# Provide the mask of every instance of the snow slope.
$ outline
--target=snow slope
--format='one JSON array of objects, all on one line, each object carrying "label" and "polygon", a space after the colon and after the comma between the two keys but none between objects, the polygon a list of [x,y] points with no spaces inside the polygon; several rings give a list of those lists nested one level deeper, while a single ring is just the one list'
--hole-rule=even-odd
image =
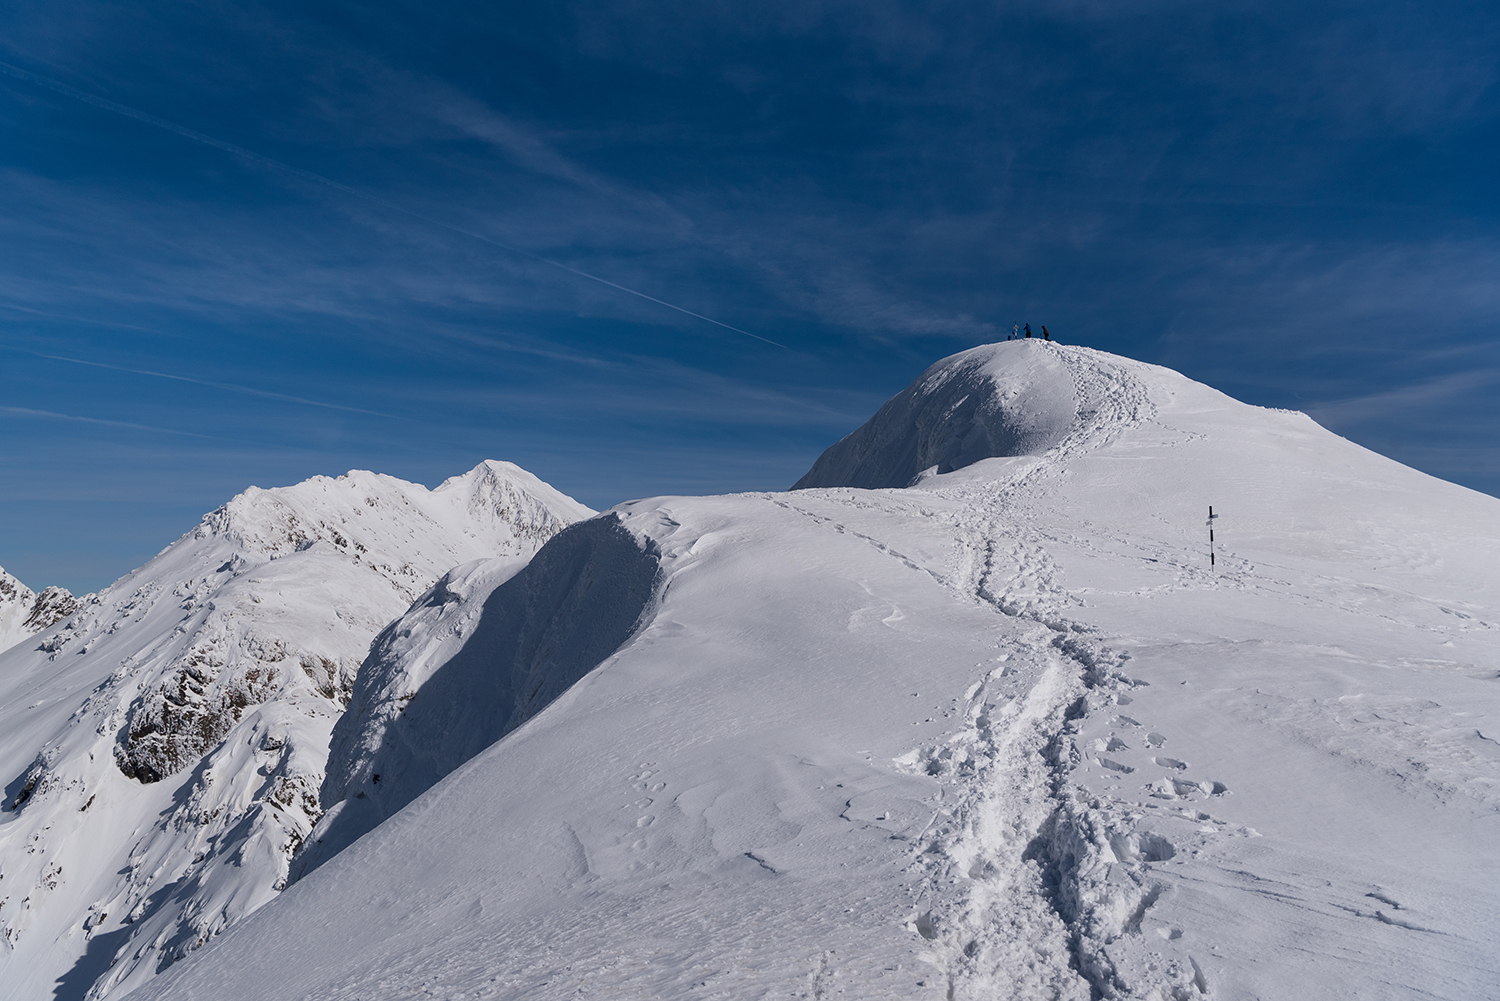
[{"label": "snow slope", "polygon": [[349,710],[335,727],[321,802],[326,811],[293,869],[297,879],[402,808],[452,770],[529,719],[616,650],[651,613],[661,570],[650,545],[641,548],[614,517],[573,524],[523,568],[493,560],[464,565],[445,577],[377,638],[357,679]]},{"label": "snow slope", "polygon": [[40,593],[33,592],[0,566],[0,652],[46,629],[73,612],[79,606],[79,600],[63,587],[49,586]]},{"label": "snow slope", "polygon": [[[361,713],[344,723],[331,792],[374,795],[376,765],[397,764],[383,809],[410,802],[212,945],[139,990],[137,998],[293,999],[654,997],[1061,998],[1483,998],[1500,982],[1500,857],[1493,851],[1500,813],[1500,501],[1419,474],[1334,436],[1300,414],[1251,408],[1163,369],[1076,347],[1021,341],[979,348],[939,363],[905,394],[906,430],[880,416],[818,460],[817,490],[634,502],[548,543],[558,590],[499,573],[451,603],[469,638],[434,655],[434,606],[409,613],[411,659],[392,642],[366,662]],[[542,637],[583,651],[591,631],[627,623],[629,636],[586,675],[509,733],[520,667],[545,664],[554,691],[598,654],[537,659],[528,644]],[[637,577],[578,573],[584,534],[598,566],[656,565],[650,598],[642,602]],[[1207,564],[1207,505],[1219,512],[1217,566]],[[971,411],[947,390],[966,379],[984,396]],[[1044,426],[1043,437],[992,435],[1005,426]],[[556,594],[515,620],[524,593]],[[970,422],[941,445],[944,414]]]},{"label": "snow slope", "polygon": [[488,462],[433,489],[366,472],[241,493],[148,563],[93,597],[60,626],[0,654],[0,780],[6,781],[0,832],[0,998],[95,997],[137,985],[275,896],[285,881],[290,856],[321,814],[317,801],[331,730],[348,700],[355,672],[376,633],[444,570],[479,557],[519,567],[554,533],[592,512],[510,463]]}]

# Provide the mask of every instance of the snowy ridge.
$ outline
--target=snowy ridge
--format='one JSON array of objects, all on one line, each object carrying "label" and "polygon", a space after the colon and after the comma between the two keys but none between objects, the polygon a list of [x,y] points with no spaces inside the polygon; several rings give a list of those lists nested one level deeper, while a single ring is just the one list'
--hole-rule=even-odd
[{"label": "snowy ridge", "polygon": [[395,813],[470,758],[528,720],[627,641],[643,620],[650,620],[661,574],[652,543],[626,532],[618,518],[607,516],[570,526],[523,567],[488,561],[463,566],[446,576],[377,638],[359,674],[349,711],[335,725],[321,801],[326,813],[296,861],[295,878],[299,878]]},{"label": "snowy ridge", "polygon": [[251,487],[144,566],[93,597],[58,628],[0,654],[0,761],[7,784],[0,823],[0,998],[45,996],[94,997],[135,986],[274,897],[285,882],[290,857],[322,813],[318,803],[331,728],[342,712],[372,637],[443,571],[481,556],[521,563],[552,533],[591,512],[509,463],[488,462],[433,489],[360,471],[268,491]]},{"label": "snowy ridge", "polygon": [[388,540],[437,530],[467,537],[494,555],[519,555],[532,552],[560,529],[592,512],[513,463],[488,460],[467,473],[447,479],[431,491],[387,475],[358,471],[336,478],[314,477],[295,488],[264,489],[252,487],[209,515],[192,534],[197,539],[223,535],[243,550],[269,558],[286,556],[316,541],[325,541],[357,563],[365,563],[393,580],[410,576],[406,561],[381,548]]},{"label": "snowy ridge", "polygon": [[[1300,414],[1251,408],[1166,370],[1075,347],[1033,342],[991,345],[939,363],[894,407],[819,460],[818,490],[624,503],[586,531],[615,521],[657,568],[646,606],[628,584],[577,571],[566,532],[541,550],[528,588],[479,581],[441,611],[428,599],[370,660],[370,707],[331,767],[369,797],[384,747],[463,749],[425,757],[426,781],[505,728],[484,729],[514,710],[514,686],[497,680],[463,705],[443,681],[508,675],[529,635],[583,645],[594,622],[633,621],[611,653],[569,687],[568,669],[595,659],[553,658],[536,682],[563,692],[197,955],[140,989],[141,998],[432,997],[751,997],[1184,999],[1325,996],[1479,998],[1500,978],[1491,932],[1500,925],[1500,865],[1490,847],[1500,814],[1500,544],[1493,532],[1500,501],[1419,474],[1334,436]],[[522,617],[503,642],[479,641],[500,595]],[[425,724],[389,706],[407,694],[436,706]],[[1217,564],[1207,562],[1207,505],[1219,512]],[[438,641],[444,622],[468,633],[460,644]],[[1029,392],[1037,412],[1005,408]]]},{"label": "snowy ridge", "polygon": [[[1077,760],[1070,737],[1091,712],[1104,712],[1129,697],[1130,679],[1120,670],[1128,659],[1098,642],[1091,628],[1066,616],[1067,599],[1056,587],[1057,570],[1045,546],[1007,517],[993,516],[1025,503],[1026,488],[1060,462],[1081,457],[1156,418],[1148,387],[1136,374],[1091,351],[1055,352],[1078,397],[1098,401],[1086,422],[1078,422],[1043,455],[1048,462],[1030,467],[1008,482],[952,491],[977,515],[955,518],[964,546],[949,583],[962,594],[1019,621],[1036,623],[993,669],[964,693],[966,725],[940,743],[912,751],[902,763],[947,781],[953,803],[913,851],[928,884],[927,908],[913,920],[913,928],[932,943],[930,959],[945,975],[950,997],[981,998],[1001,993],[1062,998],[1155,997],[1187,1000],[1208,990],[1191,956],[1157,952],[1147,964],[1122,976],[1104,946],[1135,934],[1161,888],[1150,879],[1150,862],[1165,862],[1176,854],[1171,841],[1127,823],[1108,824],[1101,812],[1081,803],[1068,779]],[[1014,575],[1001,585],[998,574]]]},{"label": "snowy ridge", "polygon": [[76,610],[81,601],[64,588],[51,585],[38,594],[32,591],[0,566],[0,652],[50,627]]}]

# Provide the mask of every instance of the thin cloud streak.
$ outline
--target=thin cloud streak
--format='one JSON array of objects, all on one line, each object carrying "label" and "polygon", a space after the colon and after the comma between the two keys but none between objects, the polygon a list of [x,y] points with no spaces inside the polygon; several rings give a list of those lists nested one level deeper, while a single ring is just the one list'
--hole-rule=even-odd
[{"label": "thin cloud streak", "polygon": [[[1451,427],[1455,422],[1455,416],[1448,411],[1453,401],[1471,393],[1486,392],[1500,384],[1500,369],[1482,369],[1474,371],[1459,372],[1371,394],[1338,400],[1310,407],[1307,413],[1326,426],[1337,425],[1351,425],[1384,418],[1395,410],[1410,414],[1436,410],[1442,411],[1442,422]],[[1474,419],[1472,427],[1476,432],[1486,430],[1490,424],[1488,420]]]},{"label": "thin cloud streak", "polygon": [[80,324],[102,328],[126,330],[149,334],[155,332],[144,326],[60,313],[21,305],[11,302],[0,302],[0,309],[6,309],[39,317],[52,321],[60,321]]},{"label": "thin cloud streak", "polygon": [[[78,414],[128,414],[255,444],[224,444],[1,415],[5,497],[139,480],[167,506],[356,466],[434,483],[486,456],[512,459],[596,507],[638,495],[784,485],[937,357],[1041,320],[1061,339],[1166,364],[1252,403],[1305,409],[1363,445],[1500,495],[1493,383],[1443,381],[1447,374],[1497,370],[1500,245],[1494,242],[1495,63],[1486,50],[1500,17],[1473,4],[1195,5],[1176,1],[1028,0],[997,6],[773,0],[762,8],[625,0],[504,11],[492,5],[319,7],[86,3],[72,19],[33,2],[6,7],[0,59],[165,116],[156,122],[1,72],[0,121],[19,138],[0,155],[0,245],[9,248],[0,298],[10,348],[234,379],[394,407],[402,423],[73,368],[17,353],[0,371],[0,401]],[[76,519],[41,505],[0,532],[0,547],[82,547],[126,518]],[[797,355],[759,349],[635,291],[641,288],[775,335]],[[190,122],[321,173],[308,177],[170,126]],[[161,546],[140,520],[133,528],[143,559]]]},{"label": "thin cloud streak", "polygon": [[720,327],[789,351],[786,345],[590,273],[419,212],[305,169],[286,164],[236,145],[225,142],[138,110],[88,93],[0,61],[0,72],[102,109],[137,120],[235,155],[254,164],[327,186],[342,193],[365,200],[424,222],[525,257]]},{"label": "thin cloud streak", "polygon": [[21,417],[30,417],[63,420],[174,435],[217,441],[227,440],[212,436],[191,432],[134,423],[66,414],[50,411],[10,406],[0,406],[0,412],[6,413]]},{"label": "thin cloud streak", "polygon": [[237,384],[220,382],[73,358],[32,351],[33,356],[50,360],[200,385],[211,388],[233,391],[310,406],[400,420],[409,419],[398,415],[313,400]]}]

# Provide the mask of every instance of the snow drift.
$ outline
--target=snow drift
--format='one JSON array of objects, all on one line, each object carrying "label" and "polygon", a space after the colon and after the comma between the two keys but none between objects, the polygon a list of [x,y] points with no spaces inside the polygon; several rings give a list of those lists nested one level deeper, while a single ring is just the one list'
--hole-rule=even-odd
[{"label": "snow drift", "polygon": [[593,513],[514,465],[490,461],[433,489],[365,471],[312,479],[292,487],[244,491],[143,567],[86,601],[67,619],[0,654],[0,780],[6,783],[0,837],[0,998],[95,997],[132,987],[193,950],[276,895],[286,880],[290,858],[322,813],[318,802],[331,728],[342,713],[372,638],[443,571],[481,556],[519,567],[557,530]]},{"label": "snow drift", "polygon": [[565,528],[522,569],[487,561],[463,566],[446,576],[377,638],[359,675],[348,711],[333,729],[329,770],[321,791],[326,812],[296,863],[299,878],[417,797],[451,771],[535,715],[627,641],[643,619],[649,621],[660,575],[654,544],[627,531],[616,516],[605,516]]}]

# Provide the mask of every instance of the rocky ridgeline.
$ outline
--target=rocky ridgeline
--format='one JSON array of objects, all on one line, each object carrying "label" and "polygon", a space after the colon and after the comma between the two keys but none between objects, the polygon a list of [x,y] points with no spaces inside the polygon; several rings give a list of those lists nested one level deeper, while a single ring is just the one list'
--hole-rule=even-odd
[{"label": "rocky ridgeline", "polygon": [[33,592],[16,578],[0,567],[0,650],[4,650],[47,629],[73,613],[80,606],[80,600],[63,587],[49,586],[39,593]]}]

